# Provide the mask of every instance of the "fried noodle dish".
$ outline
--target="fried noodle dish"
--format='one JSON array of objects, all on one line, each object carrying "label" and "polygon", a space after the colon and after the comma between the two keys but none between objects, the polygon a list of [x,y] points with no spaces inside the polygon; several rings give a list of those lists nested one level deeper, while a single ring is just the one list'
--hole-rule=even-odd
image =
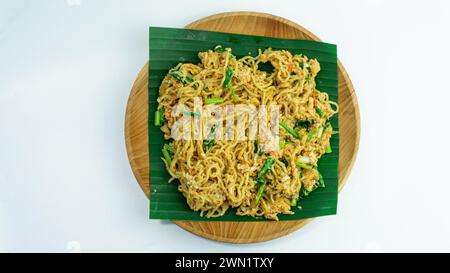
[{"label": "fried noodle dish", "polygon": [[[315,79],[320,70],[319,62],[301,54],[294,55],[286,50],[261,49],[256,57],[246,56],[239,58],[233,55],[231,49],[218,46],[211,50],[199,53],[200,64],[181,63],[170,70],[163,80],[159,88],[158,109],[155,115],[155,125],[159,126],[168,141],[162,150],[162,159],[171,177],[170,181],[179,180],[178,188],[185,198],[189,207],[206,217],[220,217],[230,208],[235,208],[237,215],[278,220],[278,214],[293,214],[303,198],[318,188],[325,187],[325,182],[318,169],[318,160],[326,153],[331,153],[330,139],[334,131],[328,119],[338,112],[338,103],[329,100],[328,93],[317,91]],[[279,148],[268,152],[264,148],[265,143],[260,136],[252,140],[233,140],[217,139],[218,129],[214,125],[208,130],[206,139],[173,139],[171,135],[176,119],[173,110],[176,105],[182,104],[192,108],[195,97],[201,98],[203,104],[222,106],[242,104],[252,105],[256,107],[263,105],[278,105],[280,110],[279,121]],[[197,117],[200,113],[186,110],[182,115]],[[260,69],[263,65],[270,66],[271,70]]]}]

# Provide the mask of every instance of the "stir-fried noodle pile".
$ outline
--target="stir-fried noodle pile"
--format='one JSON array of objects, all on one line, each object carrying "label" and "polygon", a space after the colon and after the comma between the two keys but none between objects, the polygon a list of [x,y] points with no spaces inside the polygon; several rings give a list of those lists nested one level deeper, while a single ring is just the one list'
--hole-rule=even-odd
[{"label": "stir-fried noodle pile", "polygon": [[[320,65],[318,61],[302,55],[292,55],[289,51],[267,49],[256,57],[248,56],[238,59],[232,53],[231,49],[218,46],[213,50],[198,53],[201,64],[181,63],[168,72],[159,89],[158,110],[155,116],[155,121],[170,142],[163,147],[163,159],[173,180],[179,180],[179,190],[184,196],[190,208],[207,217],[217,217],[222,215],[230,208],[237,208],[237,214],[278,220],[277,214],[293,214],[293,208],[298,206],[298,199],[304,198],[316,188],[325,187],[324,179],[317,169],[318,160],[325,153],[331,153],[330,140],[333,129],[328,119],[339,111],[336,102],[329,101],[328,94],[316,89],[315,77],[320,72]],[[244,104],[256,107],[274,105],[279,106],[279,141],[277,149],[267,150],[265,141],[261,136],[245,140],[217,138],[218,127],[212,126],[207,131],[205,139],[173,139],[172,134],[177,118],[174,113],[175,106],[182,104],[193,110],[194,106],[194,98],[200,98],[203,104],[221,106]],[[190,110],[180,114],[195,119],[201,113]],[[264,63],[273,65],[273,71],[263,71],[258,68]],[[234,126],[234,135],[239,133]],[[225,115],[222,120],[229,118]]]}]

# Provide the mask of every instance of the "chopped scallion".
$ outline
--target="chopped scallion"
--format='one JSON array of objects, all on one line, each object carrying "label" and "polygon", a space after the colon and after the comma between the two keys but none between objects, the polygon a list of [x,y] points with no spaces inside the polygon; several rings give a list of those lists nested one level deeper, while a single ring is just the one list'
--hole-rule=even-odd
[{"label": "chopped scallion", "polygon": [[313,167],[311,165],[307,165],[307,164],[300,161],[298,161],[297,164],[298,167],[308,170],[311,170]]},{"label": "chopped scallion", "polygon": [[169,153],[174,154],[174,150],[173,147],[167,144],[164,144],[163,148],[169,152]]},{"label": "chopped scallion", "polygon": [[177,70],[171,70],[169,71],[169,75],[170,75],[184,83],[189,83],[193,82],[193,79],[184,75],[181,71]]},{"label": "chopped scallion", "polygon": [[211,130],[208,136],[208,139],[204,141],[204,144],[203,142],[205,152],[206,152],[210,149],[211,149],[214,144],[215,132],[215,126],[216,125],[212,126]]},{"label": "chopped scallion", "polygon": [[161,123],[161,113],[160,111],[156,111],[154,117],[155,121],[154,119],[154,124],[155,126],[159,126],[163,125]]},{"label": "chopped scallion", "polygon": [[232,73],[233,75],[233,70],[231,66],[229,66],[227,70],[225,75],[225,79],[223,85],[224,88],[228,88],[229,85],[231,81]]},{"label": "chopped scallion", "polygon": [[294,130],[283,123],[280,122],[279,125],[295,138],[298,139],[299,139],[298,133]]},{"label": "chopped scallion", "polygon": [[322,138],[321,137],[323,133],[324,129],[323,127],[320,127],[317,134],[318,138]]},{"label": "chopped scallion", "polygon": [[162,153],[167,164],[170,166],[172,162],[172,160],[170,156],[168,151],[166,149],[162,149]]},{"label": "chopped scallion", "polygon": [[218,98],[209,98],[205,99],[205,103],[206,105],[211,104],[219,104],[224,102],[224,98],[216,97]]},{"label": "chopped scallion", "polygon": [[321,109],[317,106],[316,105],[315,109],[318,114],[321,119],[323,115]]},{"label": "chopped scallion", "polygon": [[292,199],[291,204],[292,207],[295,207],[297,204],[297,199]]},{"label": "chopped scallion", "polygon": [[257,178],[260,179],[269,171],[272,166],[274,162],[274,159],[271,157],[267,157],[263,165],[258,173]]},{"label": "chopped scallion", "polygon": [[265,180],[263,180],[260,186],[256,195],[254,206],[255,204],[255,206],[259,204],[260,200],[264,193],[265,187],[266,189],[267,184]]},{"label": "chopped scallion", "polygon": [[319,171],[319,180],[317,182],[317,186],[321,188],[324,188],[325,187],[325,183],[322,175]]},{"label": "chopped scallion", "polygon": [[307,141],[308,141],[315,137],[315,135],[316,137],[318,133],[318,129],[314,128],[312,129],[308,132]]}]

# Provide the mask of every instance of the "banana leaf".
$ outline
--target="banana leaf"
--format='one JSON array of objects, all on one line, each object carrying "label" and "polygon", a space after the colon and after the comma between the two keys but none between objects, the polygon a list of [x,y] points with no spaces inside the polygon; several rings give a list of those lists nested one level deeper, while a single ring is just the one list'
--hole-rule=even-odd
[{"label": "banana leaf", "polygon": [[[256,56],[259,49],[271,48],[275,50],[284,49],[294,54],[302,54],[311,58],[315,58],[321,63],[321,70],[316,78],[317,89],[328,93],[331,100],[338,102],[338,74],[336,45],[325,43],[305,40],[285,39],[257,36],[173,28],[149,27],[149,69],[148,90],[149,112],[148,121],[150,180],[150,219],[186,220],[193,221],[269,221],[263,218],[257,218],[246,216],[236,216],[236,209],[229,209],[224,216],[213,218],[201,217],[199,212],[194,211],[189,208],[183,195],[178,190],[178,180],[168,183],[169,175],[161,159],[162,155],[161,150],[165,142],[160,127],[154,126],[154,113],[157,108],[157,100],[159,87],[167,71],[181,62],[199,63],[198,52],[212,49],[217,45],[232,48],[233,54],[239,58],[246,55]],[[294,215],[279,215],[279,221],[292,220],[336,214],[338,193],[339,134],[334,134],[331,139],[332,153],[326,154],[320,159],[318,168],[324,178],[326,187],[317,189],[304,199],[300,199],[298,204],[302,208],[297,208]],[[334,115],[330,120],[334,130],[339,131],[338,115]]]}]

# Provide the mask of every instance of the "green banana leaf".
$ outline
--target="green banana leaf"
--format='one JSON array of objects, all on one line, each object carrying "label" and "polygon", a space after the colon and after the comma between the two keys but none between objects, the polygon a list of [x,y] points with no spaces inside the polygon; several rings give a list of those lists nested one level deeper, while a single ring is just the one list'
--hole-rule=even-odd
[{"label": "green banana leaf", "polygon": [[[271,48],[275,50],[282,49],[288,50],[294,54],[302,54],[311,58],[315,58],[321,63],[321,70],[316,78],[317,89],[328,93],[331,100],[338,102],[338,81],[337,50],[335,45],[313,41],[289,39],[280,39],[268,37],[173,28],[149,27],[149,110],[148,125],[150,169],[150,219],[186,220],[195,221],[269,221],[265,219],[235,215],[236,209],[229,209],[224,216],[216,218],[201,217],[199,212],[194,211],[189,208],[184,197],[178,190],[178,180],[168,183],[169,175],[161,159],[162,155],[161,150],[164,144],[163,134],[158,126],[154,126],[154,113],[157,108],[157,101],[159,86],[169,69],[181,62],[199,63],[198,52],[214,48],[217,44],[232,48],[232,51],[238,58],[249,54],[255,57],[259,49]],[[334,134],[331,139],[332,153],[324,155],[319,162],[319,170],[324,178],[326,187],[317,189],[306,198],[299,201],[300,208],[296,209],[294,215],[279,215],[280,221],[287,220],[292,220],[336,214],[338,189],[339,134]],[[338,115],[334,115],[330,120],[334,130],[338,131]]]}]

